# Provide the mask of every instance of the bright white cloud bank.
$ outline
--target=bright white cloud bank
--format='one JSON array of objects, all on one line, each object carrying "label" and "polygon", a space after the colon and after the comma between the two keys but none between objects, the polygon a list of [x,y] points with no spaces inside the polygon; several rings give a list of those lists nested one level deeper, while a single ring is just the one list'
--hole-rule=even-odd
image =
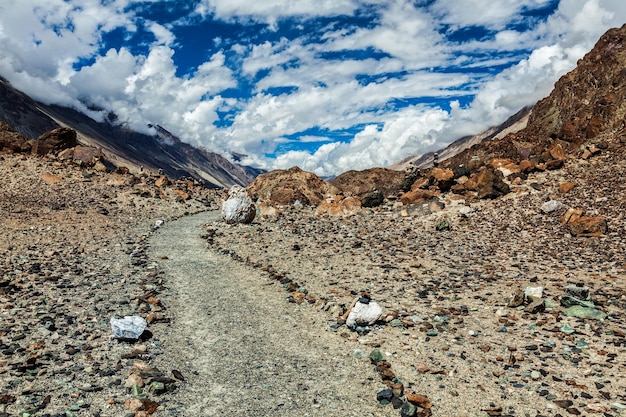
[{"label": "bright white cloud bank", "polygon": [[[409,0],[278,0],[263,2],[256,0],[199,0],[191,5],[188,1],[76,0],[4,0],[0,6],[0,73],[19,89],[44,102],[72,106],[100,120],[111,111],[131,127],[148,133],[147,123],[160,124],[185,141],[224,153],[236,152],[250,155],[245,162],[268,169],[298,166],[321,175],[334,175],[347,170],[389,165],[405,157],[439,148],[462,136],[480,132],[547,95],[558,78],[573,67],[607,29],[626,23],[626,4],[621,0],[559,0],[530,0],[437,0],[421,7]],[[177,53],[191,48],[177,30],[211,22],[227,25],[260,26],[267,36],[243,34],[240,39],[226,41],[227,35],[198,33],[194,42],[197,62],[189,68],[177,60]],[[168,21],[166,12],[148,18],[143,12],[157,4],[165,11],[187,5],[188,14]],[[109,47],[105,36],[115,30],[128,40]],[[534,20],[530,10],[550,9],[549,15]],[[281,34],[285,21],[291,22],[289,33]]]}]

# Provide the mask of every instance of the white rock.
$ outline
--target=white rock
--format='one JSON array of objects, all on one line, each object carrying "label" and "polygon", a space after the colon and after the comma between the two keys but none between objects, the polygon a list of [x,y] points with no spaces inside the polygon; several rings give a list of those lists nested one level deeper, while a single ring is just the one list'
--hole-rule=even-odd
[{"label": "white rock", "polygon": [[147,327],[147,323],[146,320],[139,316],[126,316],[120,319],[113,317],[110,320],[113,335],[119,338],[130,339],[138,339]]},{"label": "white rock", "polygon": [[383,308],[376,302],[371,301],[367,304],[357,302],[352,309],[347,317],[346,324],[349,327],[370,325],[376,322],[383,314]]},{"label": "white rock", "polygon": [[555,200],[551,200],[541,205],[541,209],[544,213],[548,213],[556,211],[562,208],[563,206],[564,205],[560,202]]},{"label": "white rock", "polygon": [[154,226],[155,228],[159,228],[160,227],[164,224],[164,220],[156,220]]},{"label": "white rock", "polygon": [[542,287],[526,287],[524,291],[524,295],[526,298],[531,297],[537,298],[538,299],[542,298],[544,288]]},{"label": "white rock", "polygon": [[256,208],[250,197],[249,197],[245,188],[235,185],[229,190],[229,198],[222,204],[222,218],[227,224],[242,223],[247,224],[252,222],[256,214]]}]

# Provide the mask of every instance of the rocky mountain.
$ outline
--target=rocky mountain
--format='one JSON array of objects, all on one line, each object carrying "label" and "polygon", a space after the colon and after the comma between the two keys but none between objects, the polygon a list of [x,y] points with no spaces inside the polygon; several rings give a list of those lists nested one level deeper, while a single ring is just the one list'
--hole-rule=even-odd
[{"label": "rocky mountain", "polygon": [[184,143],[160,125],[153,126],[156,135],[146,135],[108,122],[97,122],[82,113],[70,108],[40,103],[14,88],[4,79],[0,77],[0,120],[5,122],[27,138],[34,139],[46,132],[59,127],[67,127],[76,131],[78,143],[101,149],[106,159],[116,166],[125,166],[133,170],[161,171],[170,178],[190,177],[205,181],[206,185],[212,187],[229,187],[234,184],[247,185],[262,171],[234,163],[216,153]]},{"label": "rocky mountain", "polygon": [[591,148],[621,147],[626,139],[626,24],[620,28],[611,29],[602,36],[591,51],[580,60],[577,67],[559,80],[550,95],[536,104],[529,117],[527,126],[518,132],[509,134],[500,140],[480,143],[445,161],[441,164],[453,169],[461,165],[469,166],[472,159],[486,161],[495,157],[508,158],[516,162],[528,160],[538,163],[548,163],[555,159],[555,154],[562,151],[565,156],[581,156],[589,152]]}]

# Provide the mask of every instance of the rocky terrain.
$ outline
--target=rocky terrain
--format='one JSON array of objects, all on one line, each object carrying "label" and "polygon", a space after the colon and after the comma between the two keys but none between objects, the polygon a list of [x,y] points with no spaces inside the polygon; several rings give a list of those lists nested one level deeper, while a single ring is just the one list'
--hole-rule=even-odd
[{"label": "rocky terrain", "polygon": [[[266,272],[285,288],[285,299],[327,312],[327,330],[353,341],[354,349],[381,349],[406,390],[426,396],[433,403],[433,415],[618,415],[626,404],[625,388],[626,226],[624,216],[626,190],[621,179],[626,172],[623,156],[606,153],[596,158],[571,163],[566,170],[532,174],[523,185],[512,185],[512,192],[495,200],[480,200],[470,203],[451,194],[440,199],[443,209],[427,203],[408,206],[392,202],[347,216],[318,215],[311,207],[286,207],[275,217],[262,218],[249,225],[228,226],[220,222],[208,225],[207,238],[212,249]],[[607,218],[608,232],[596,237],[575,237],[561,219],[570,207]],[[386,309],[381,321],[356,331],[345,326],[345,317],[355,298],[366,295]],[[569,285],[588,288],[592,305],[602,313],[603,320],[575,318],[565,313]],[[541,302],[534,305],[531,299],[513,302],[519,291],[542,286]],[[548,200],[562,203],[561,209],[547,213],[541,209]],[[573,181],[576,185],[568,193],[560,192],[561,185]]]},{"label": "rocky terrain", "polygon": [[[209,208],[213,199],[209,191],[186,180],[171,182],[159,176],[112,173],[72,161],[60,160],[55,152],[45,157],[8,153],[0,154],[0,216],[2,220],[0,246],[0,416],[95,416],[100,415],[121,416],[128,412],[124,404],[131,396],[124,386],[134,359],[147,358],[145,341],[134,344],[119,343],[111,334],[109,319],[114,315],[143,314],[153,326],[168,322],[168,314],[158,298],[160,282],[146,271],[145,240],[159,221],[167,221]],[[152,343],[149,354],[158,355],[158,345]],[[15,137],[15,131],[4,134]]]},{"label": "rocky terrain", "polygon": [[[626,27],[608,32],[573,72],[558,82],[554,92],[534,108],[526,128],[505,137],[478,144],[428,170],[350,172],[329,183],[297,168],[260,175],[246,192],[258,201],[254,220],[246,210],[243,223],[225,223],[212,213],[197,231],[192,213],[218,209],[228,192],[208,190],[192,179],[172,180],[158,174],[116,166],[97,149],[78,143],[76,132],[63,127],[31,140],[4,124],[0,125],[0,213],[2,220],[0,295],[0,416],[119,416],[180,415],[182,409],[209,415],[229,415],[229,408],[210,401],[230,403],[238,414],[325,416],[320,404],[343,415],[384,416],[508,416],[623,415],[626,405],[626,177],[624,118]],[[190,290],[181,285],[180,272],[187,264],[185,237],[206,242],[206,260],[220,256],[218,290],[211,280],[190,279]],[[120,340],[111,334],[111,316],[140,315],[150,326],[137,340]],[[204,313],[202,302],[185,303],[185,298],[211,293],[207,315],[196,320],[210,324],[193,337],[193,316],[184,307]],[[336,372],[337,380],[320,387],[309,381],[302,364],[322,373]],[[369,323],[354,321],[352,312],[381,306],[383,310]],[[255,345],[256,322],[261,330],[276,328],[279,336]],[[329,363],[304,355],[315,347],[328,352]],[[217,390],[212,384],[212,375],[233,379]],[[222,334],[237,345],[209,347]],[[240,308],[259,315],[246,324]],[[231,336],[243,322],[244,337]],[[248,373],[263,382],[260,387],[245,377]],[[182,246],[168,251],[170,240]]]}]

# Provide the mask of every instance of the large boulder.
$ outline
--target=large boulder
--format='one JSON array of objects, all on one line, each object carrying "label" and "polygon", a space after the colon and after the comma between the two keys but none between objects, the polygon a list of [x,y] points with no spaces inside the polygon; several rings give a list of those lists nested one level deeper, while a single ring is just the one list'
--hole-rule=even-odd
[{"label": "large boulder", "polygon": [[309,205],[316,206],[325,199],[330,196],[339,194],[340,190],[312,173],[304,171],[297,167],[293,167],[287,170],[275,170],[258,176],[248,187],[248,192],[257,199],[283,206],[290,206],[297,202],[303,205]]},{"label": "large boulder", "polygon": [[403,171],[398,171],[385,168],[372,168],[359,171],[352,170],[341,174],[329,182],[340,189],[344,195],[352,195],[360,197],[362,199],[376,189],[383,197],[396,196],[402,191],[402,187],[405,174]]},{"label": "large boulder", "polygon": [[0,150],[4,151],[5,150],[18,153],[25,152],[30,152],[32,144],[30,140],[26,137],[18,132],[6,123],[0,120]]},{"label": "large boulder", "polygon": [[222,214],[222,218],[226,223],[231,224],[239,223],[244,224],[249,224],[254,220],[256,213],[256,207],[247,193],[246,189],[235,184],[229,191],[229,198],[223,203],[221,212]]},{"label": "large boulder", "polygon": [[71,148],[77,145],[77,135],[75,130],[68,128],[57,128],[43,134],[35,140],[32,149],[32,154],[45,155],[51,152],[57,152],[69,148]]},{"label": "large boulder", "polygon": [[493,199],[509,193],[511,188],[503,181],[503,173],[499,170],[495,170],[490,167],[484,167],[477,173],[472,175],[469,180],[465,183],[465,187],[469,190],[477,192],[477,197],[481,199],[489,198]]},{"label": "large boulder", "polygon": [[82,166],[95,166],[96,162],[104,160],[104,155],[101,150],[95,147],[77,145],[77,146],[65,149],[59,152],[57,156],[61,160],[65,160],[72,161]]}]

